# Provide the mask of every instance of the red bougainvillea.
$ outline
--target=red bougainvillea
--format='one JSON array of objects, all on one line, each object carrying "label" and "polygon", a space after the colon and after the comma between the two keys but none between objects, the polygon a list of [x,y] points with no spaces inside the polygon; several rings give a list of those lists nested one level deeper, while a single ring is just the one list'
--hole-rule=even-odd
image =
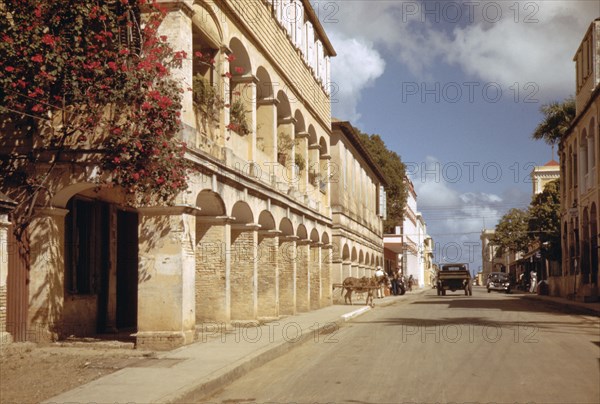
[{"label": "red bougainvillea", "polygon": [[[168,44],[168,38],[159,34],[159,28],[165,14],[156,3],[148,3],[144,0],[101,1],[97,0],[0,0],[0,114],[9,118],[15,127],[26,128],[26,135],[40,140],[28,151],[26,159],[18,159],[15,150],[2,149],[0,163],[5,171],[22,171],[26,177],[33,171],[23,168],[22,160],[32,164],[51,161],[66,161],[74,155],[84,156],[77,161],[98,166],[103,170],[96,180],[102,183],[123,187],[138,204],[151,204],[168,202],[187,187],[188,161],[183,158],[186,145],[177,139],[181,129],[180,116],[183,87],[170,76],[171,68],[178,68],[187,56],[184,52],[175,52]],[[30,184],[37,179],[27,178]],[[3,131],[2,137],[11,136]]]}]

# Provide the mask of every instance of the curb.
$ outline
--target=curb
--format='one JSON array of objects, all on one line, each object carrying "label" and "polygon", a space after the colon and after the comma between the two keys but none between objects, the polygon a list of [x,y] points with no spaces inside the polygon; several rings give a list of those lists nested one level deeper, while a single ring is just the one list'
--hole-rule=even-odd
[{"label": "curb", "polygon": [[300,346],[314,337],[315,333],[322,334],[330,333],[332,324],[339,326],[344,323],[369,311],[372,307],[366,306],[352,312],[344,314],[340,318],[329,323],[324,324],[315,329],[308,328],[304,330],[300,339],[294,342],[282,341],[246,357],[241,361],[227,365],[217,374],[212,375],[169,395],[161,397],[160,402],[175,403],[201,402],[225,386],[233,382],[253,370],[289,352],[293,349]]},{"label": "curb", "polygon": [[346,322],[353,318],[361,315],[365,313],[370,310],[371,310],[371,306],[365,306],[361,308],[349,313],[347,313],[341,316],[341,317],[345,323]]}]

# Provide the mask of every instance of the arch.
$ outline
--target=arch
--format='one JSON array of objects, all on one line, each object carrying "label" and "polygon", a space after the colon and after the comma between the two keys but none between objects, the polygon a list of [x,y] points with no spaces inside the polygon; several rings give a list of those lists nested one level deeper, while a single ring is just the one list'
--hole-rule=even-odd
[{"label": "arch", "polygon": [[261,227],[261,230],[275,230],[275,221],[272,215],[269,211],[265,210],[261,212],[259,216],[258,223]]},{"label": "arch", "polygon": [[282,89],[277,94],[277,99],[279,103],[277,107],[277,118],[282,119],[287,118],[292,116],[291,107],[288,97]]},{"label": "arch", "polygon": [[365,264],[366,266],[370,266],[370,261],[371,257],[369,252],[367,251],[365,254]]},{"label": "arch", "polygon": [[308,233],[306,228],[303,224],[299,224],[297,229],[297,233],[296,233],[300,240],[304,240],[308,239]]},{"label": "arch", "polygon": [[192,17],[193,35],[193,43],[197,43],[197,35],[201,35],[203,40],[207,42],[213,49],[221,49],[222,43],[223,33],[217,17],[211,7],[196,3],[191,7],[194,13]]},{"label": "arch", "polygon": [[364,254],[362,249],[359,251],[358,260],[360,264],[364,264]]},{"label": "arch", "polygon": [[294,234],[294,230],[293,225],[290,219],[286,218],[282,218],[279,225],[279,229],[282,233],[283,236],[293,236]]},{"label": "arch", "polygon": [[328,233],[325,231],[324,231],[321,236],[321,241],[326,245],[330,244],[330,241]]},{"label": "arch", "polygon": [[319,154],[320,156],[327,155],[328,153],[328,146],[327,142],[323,136],[319,139]]},{"label": "arch", "polygon": [[314,228],[311,232],[310,236],[310,240],[313,242],[319,242],[320,240],[318,231],[315,229]]},{"label": "arch", "polygon": [[88,183],[75,183],[67,186],[63,188],[55,194],[51,201],[51,206],[62,208],[66,208],[67,204],[71,198],[75,195],[98,187],[98,184]]},{"label": "arch", "polygon": [[226,208],[225,204],[220,195],[210,190],[202,190],[198,195],[196,199],[196,206],[200,208],[200,216],[222,216],[226,214]]},{"label": "arch", "polygon": [[273,83],[271,78],[267,70],[263,66],[259,66],[256,73],[257,80],[258,82],[256,86],[257,96],[257,100],[267,99],[271,99],[274,97],[273,88]]},{"label": "arch", "polygon": [[350,258],[350,251],[349,247],[347,243],[345,243],[342,249],[342,260],[344,261],[348,261]]},{"label": "arch", "polygon": [[591,271],[590,270],[590,258],[591,254],[590,247],[590,236],[589,232],[590,228],[589,211],[587,205],[583,210],[582,226],[581,231],[581,261],[580,266],[582,277],[582,281],[585,285],[590,282],[589,276]]},{"label": "arch", "polygon": [[242,201],[238,201],[234,205],[230,216],[234,217],[234,223],[238,224],[242,223],[247,224],[254,222],[254,216],[250,207],[247,203]]},{"label": "arch", "polygon": [[311,124],[310,123],[308,130],[309,138],[308,136],[309,146],[317,143],[317,136],[316,131],[313,125]]},{"label": "arch", "polygon": [[351,261],[353,262],[357,262],[358,254],[357,256],[357,251],[356,247],[353,247],[351,251]]},{"label": "arch", "polygon": [[596,153],[596,128],[595,117],[592,117],[588,128],[589,132],[588,133],[589,160],[590,171],[597,165],[597,161],[598,157]]},{"label": "arch", "polygon": [[294,114],[295,121],[295,134],[307,132],[306,131],[306,126],[304,117],[302,113],[299,109],[297,109]]},{"label": "arch", "polygon": [[249,55],[246,48],[243,44],[237,37],[233,37],[230,41],[229,47],[232,51],[233,58],[230,64],[230,73],[234,76],[242,76],[250,73],[253,71],[252,66]]}]

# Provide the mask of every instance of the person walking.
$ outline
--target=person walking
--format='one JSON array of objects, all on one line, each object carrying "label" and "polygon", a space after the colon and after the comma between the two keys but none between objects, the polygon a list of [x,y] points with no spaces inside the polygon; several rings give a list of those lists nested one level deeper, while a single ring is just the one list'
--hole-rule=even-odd
[{"label": "person walking", "polygon": [[385,274],[382,268],[383,267],[378,266],[375,272],[375,276],[377,283],[379,287],[377,289],[377,298],[382,298],[384,294],[383,295],[382,286],[382,282],[385,276]]},{"label": "person walking", "polygon": [[534,293],[536,291],[537,283],[537,274],[535,270],[531,270],[530,275],[530,290],[529,288],[530,293]]}]

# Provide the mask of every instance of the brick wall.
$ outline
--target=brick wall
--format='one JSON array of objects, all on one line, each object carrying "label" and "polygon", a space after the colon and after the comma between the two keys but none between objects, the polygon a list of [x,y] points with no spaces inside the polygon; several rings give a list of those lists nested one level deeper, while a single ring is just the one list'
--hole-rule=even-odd
[{"label": "brick wall", "polygon": [[277,317],[279,313],[277,294],[277,286],[278,260],[279,256],[278,251],[278,237],[258,235],[258,240],[258,298],[258,317]]},{"label": "brick wall", "polygon": [[310,248],[310,277],[309,275],[310,283],[310,310],[318,309],[320,307],[321,280],[321,254],[320,256],[321,249],[319,246],[313,245]]},{"label": "brick wall", "polygon": [[224,239],[225,226],[221,224],[201,223],[197,224],[196,242],[198,243],[196,253],[195,295],[196,305],[195,309],[197,321],[218,320],[223,321],[227,320],[226,315],[226,301],[225,297],[226,285]]},{"label": "brick wall", "polygon": [[231,248],[232,252],[231,263],[231,318],[234,320],[246,320],[255,319],[254,300],[254,284],[255,250],[254,237],[255,231],[241,230],[232,229],[231,234]]},{"label": "brick wall", "polygon": [[296,249],[296,242],[293,240],[286,240],[284,241],[280,241],[279,248],[279,308],[280,314],[295,314],[296,310],[295,297],[295,273],[297,252]]},{"label": "brick wall", "polygon": [[305,311],[309,311],[309,284],[310,246],[307,244],[303,243],[297,246],[298,256],[296,270],[296,302],[297,310],[301,312]]}]

